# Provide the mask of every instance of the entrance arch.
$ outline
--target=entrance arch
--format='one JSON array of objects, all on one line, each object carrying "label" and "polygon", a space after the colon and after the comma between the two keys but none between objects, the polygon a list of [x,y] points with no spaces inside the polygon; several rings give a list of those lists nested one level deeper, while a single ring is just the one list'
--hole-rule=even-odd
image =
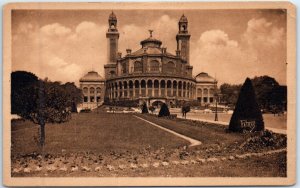
[{"label": "entrance arch", "polygon": [[150,99],[150,106],[160,106],[164,103],[166,103],[166,100],[164,99]]}]

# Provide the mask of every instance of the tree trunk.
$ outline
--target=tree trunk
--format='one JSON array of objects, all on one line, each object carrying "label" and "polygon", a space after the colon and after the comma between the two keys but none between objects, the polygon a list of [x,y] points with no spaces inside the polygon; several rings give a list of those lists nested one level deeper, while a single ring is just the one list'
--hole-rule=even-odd
[{"label": "tree trunk", "polygon": [[40,129],[41,127],[40,132],[40,144],[42,148],[45,144],[45,124],[43,123],[41,124],[40,125]]}]

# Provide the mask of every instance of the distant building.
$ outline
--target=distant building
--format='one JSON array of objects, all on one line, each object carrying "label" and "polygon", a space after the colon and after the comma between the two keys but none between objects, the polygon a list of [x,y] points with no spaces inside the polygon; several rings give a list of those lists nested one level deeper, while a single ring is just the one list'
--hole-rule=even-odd
[{"label": "distant building", "polygon": [[206,73],[205,72],[201,72],[195,77],[196,85],[196,99],[202,104],[209,104],[214,102],[214,100],[215,88],[217,83],[215,79]]},{"label": "distant building", "polygon": [[94,108],[98,105],[100,105],[102,104],[104,100],[105,90],[105,81],[98,73],[94,71],[90,71],[79,80],[80,82],[80,89],[82,90],[83,94],[83,100],[82,107],[85,108]]},{"label": "distant building", "polygon": [[[197,100],[204,104],[208,104],[214,102],[214,88],[217,81],[207,74],[202,72],[195,77],[192,76],[193,66],[190,65],[190,35],[188,31],[188,20],[183,14],[178,23],[178,32],[176,36],[177,49],[175,54],[168,52],[166,48],[162,47],[162,42],[153,37],[153,31],[149,29],[150,35],[147,39],[140,41],[141,48],[136,51],[127,48],[124,57],[118,50],[118,42],[120,35],[117,26],[117,16],[112,12],[109,16],[108,22],[109,26],[106,36],[108,43],[108,53],[107,62],[104,66],[105,74],[105,97],[109,102],[134,100],[140,103],[145,102],[150,105],[157,101],[164,102],[171,104],[175,104],[179,101],[186,101]],[[82,78],[80,82],[85,96],[84,103],[95,103],[97,97],[94,93],[90,94],[90,87],[95,88],[98,83],[100,89],[104,88],[104,80],[96,72],[89,72],[86,76]],[[97,74],[99,81],[85,82],[85,77],[93,77]],[[92,83],[96,85],[90,85],[86,83]],[[101,103],[104,98],[100,98]]]}]

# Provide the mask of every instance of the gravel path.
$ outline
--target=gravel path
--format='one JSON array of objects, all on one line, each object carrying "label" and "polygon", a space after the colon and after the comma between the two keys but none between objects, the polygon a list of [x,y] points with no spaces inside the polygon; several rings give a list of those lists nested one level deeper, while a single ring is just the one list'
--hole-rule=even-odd
[{"label": "gravel path", "polygon": [[144,119],[140,117],[134,115],[134,117],[135,117],[152,125],[168,132],[176,136],[186,140],[190,142],[191,144],[190,143],[189,147],[201,145],[202,143],[198,140],[196,140],[192,138],[186,136],[178,133],[169,129],[165,128],[154,123]]}]

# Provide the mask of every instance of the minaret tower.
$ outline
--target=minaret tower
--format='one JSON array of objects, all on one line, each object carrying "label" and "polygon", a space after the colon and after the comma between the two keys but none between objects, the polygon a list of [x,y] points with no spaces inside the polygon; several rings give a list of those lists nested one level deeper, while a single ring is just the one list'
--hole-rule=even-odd
[{"label": "minaret tower", "polygon": [[107,42],[107,61],[106,65],[104,65],[105,74],[105,78],[107,79],[112,78],[117,75],[117,69],[118,49],[118,45],[119,33],[117,27],[117,18],[113,11],[109,16],[108,22],[109,26],[108,30],[106,34]]},{"label": "minaret tower", "polygon": [[108,50],[107,48],[108,53],[107,64],[116,64],[117,58],[118,49],[118,45],[119,33],[117,27],[117,18],[113,11],[109,16],[108,22],[109,24],[108,32],[107,30],[106,36],[108,43]]},{"label": "minaret tower", "polygon": [[179,28],[178,34],[176,35],[177,47],[177,51],[180,52],[180,55],[182,59],[186,61],[189,66],[189,60],[190,56],[189,52],[190,46],[189,42],[190,38],[191,35],[188,32],[188,21],[187,19],[183,14],[180,19],[178,24]]}]

